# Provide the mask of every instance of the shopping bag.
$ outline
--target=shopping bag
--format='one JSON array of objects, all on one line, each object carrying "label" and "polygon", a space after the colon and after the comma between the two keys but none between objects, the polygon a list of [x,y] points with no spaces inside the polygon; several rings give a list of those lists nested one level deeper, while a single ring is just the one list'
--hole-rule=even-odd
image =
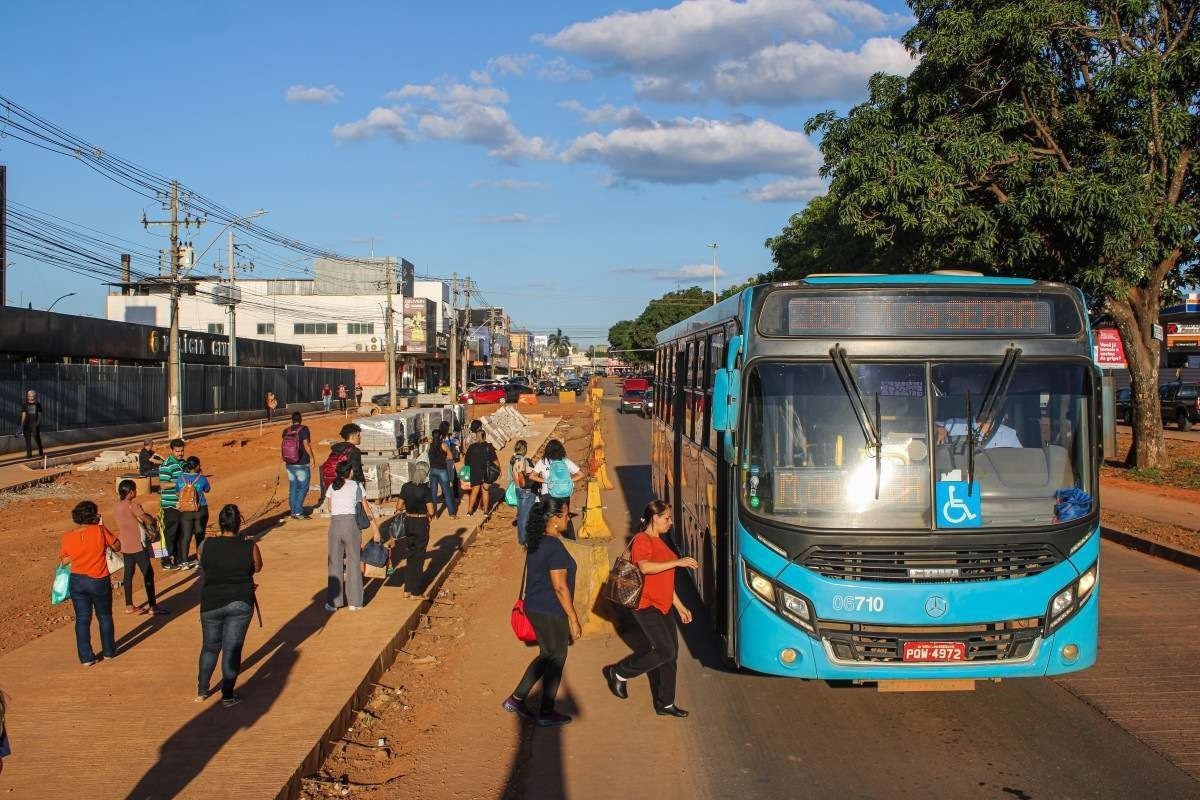
[{"label": "shopping bag", "polygon": [[105,547],[105,557],[110,575],[124,569],[124,560],[122,556],[111,548]]},{"label": "shopping bag", "polygon": [[69,596],[69,583],[70,569],[68,565],[59,565],[56,568],[51,591],[51,604],[57,604],[62,602]]},{"label": "shopping bag", "polygon": [[510,481],[504,496],[504,502],[508,505],[514,507],[518,505],[518,500],[517,487],[514,481]]}]

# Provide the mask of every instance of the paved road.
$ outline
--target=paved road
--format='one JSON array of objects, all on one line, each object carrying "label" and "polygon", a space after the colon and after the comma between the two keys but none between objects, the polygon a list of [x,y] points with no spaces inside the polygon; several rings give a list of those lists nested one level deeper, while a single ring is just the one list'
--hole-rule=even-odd
[{"label": "paved road", "polygon": [[[679,796],[769,798],[836,796],[849,798],[940,797],[1047,798],[1142,797],[1200,798],[1200,783],[1051,679],[982,684],[972,693],[881,695],[870,689],[832,687],[828,684],[724,672],[716,666],[715,643],[702,619],[687,630],[680,663],[680,704],[695,713],[681,728],[691,787]],[[635,465],[649,463],[647,420],[608,412],[610,462],[624,479],[646,474]],[[1157,564],[1130,569],[1129,560],[1146,558],[1111,546],[1104,552],[1113,573],[1135,574],[1144,587],[1122,586],[1122,591],[1145,595],[1153,591]],[[624,485],[607,500],[611,519],[648,501],[649,485]],[[1137,669],[1128,668],[1129,688],[1136,692]],[[1105,587],[1106,595],[1117,587],[1110,581]]]}]

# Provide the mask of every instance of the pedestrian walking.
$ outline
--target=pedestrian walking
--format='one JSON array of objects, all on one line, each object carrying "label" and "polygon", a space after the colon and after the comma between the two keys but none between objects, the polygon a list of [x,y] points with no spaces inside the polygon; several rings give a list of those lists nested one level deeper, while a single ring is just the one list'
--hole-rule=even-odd
[{"label": "pedestrian walking", "polygon": [[210,681],[220,655],[222,667],[221,694],[223,707],[231,707],[242,701],[234,688],[240,670],[243,645],[256,602],[254,576],[263,569],[262,554],[253,539],[240,537],[242,519],[238,505],[226,504],[218,515],[219,534],[205,540],[199,554],[200,565],[203,575],[200,612],[202,643],[199,659],[196,702],[202,702],[212,694]]},{"label": "pedestrian walking", "polygon": [[7,733],[5,720],[7,703],[7,696],[0,690],[0,775],[3,771],[3,764],[4,758],[11,756],[11,749],[9,739]]},{"label": "pedestrian walking", "polygon": [[401,487],[394,513],[404,515],[404,531],[408,546],[404,574],[405,598],[410,599],[421,595],[424,589],[423,578],[424,559],[430,536],[430,528],[434,513],[433,497],[429,483],[429,469],[423,462],[416,462],[410,469],[409,480]]},{"label": "pedestrian walking", "polygon": [[361,407],[364,391],[361,383],[357,383],[354,388],[355,406],[357,408]]},{"label": "pedestrian walking", "polygon": [[325,384],[321,391],[321,395],[323,406],[325,412],[330,412],[332,405],[332,397],[333,395],[332,390],[329,384]]},{"label": "pedestrian walking", "polygon": [[[77,528],[64,535],[60,546],[60,564],[70,564],[69,593],[74,610],[77,653],[81,664],[90,668],[104,658],[116,657],[115,632],[112,611],[112,588],[106,554],[108,548],[120,553],[121,544],[116,535],[103,525],[96,503],[83,500],[72,509],[72,519]],[[94,615],[98,621],[102,656],[97,656],[91,644],[91,622]]]},{"label": "pedestrian walking", "polygon": [[159,469],[164,459],[155,452],[152,440],[148,439],[143,442],[142,447],[138,454],[139,470],[139,475],[143,477],[157,477]]},{"label": "pedestrian walking", "polygon": [[516,520],[518,540],[520,544],[524,545],[526,541],[526,534],[525,530],[530,512],[538,496],[534,493],[530,474],[533,470],[532,465],[527,456],[528,446],[526,440],[518,440],[514,445],[514,454],[510,459],[509,466],[510,480],[514,483],[517,497],[517,516]]},{"label": "pedestrian walking", "polygon": [[271,391],[267,391],[265,400],[266,412],[266,421],[269,423],[273,421],[274,414],[278,406],[278,402],[275,393]]},{"label": "pedestrian walking", "polygon": [[207,520],[207,505],[206,496],[212,487],[207,477],[202,474],[199,458],[192,456],[185,460],[185,470],[176,478],[177,509],[179,513],[179,524],[178,563],[189,569],[194,569],[199,565],[198,558],[190,558],[191,543],[195,541],[197,552],[204,539]]},{"label": "pedestrian walking", "polygon": [[[566,500],[569,505],[577,483],[585,477],[578,465],[567,457],[565,447],[560,440],[550,439],[544,449],[543,458],[534,465],[533,474],[540,487],[541,497],[551,496]],[[565,536],[569,539],[576,539],[574,525],[569,525]]]},{"label": "pedestrian walking", "polygon": [[33,458],[32,447],[35,440],[37,445],[39,459],[44,456],[43,444],[40,434],[40,428],[43,412],[42,406],[35,390],[28,390],[21,408],[20,419],[20,426],[25,442],[26,458]]},{"label": "pedestrian walking", "polygon": [[[113,515],[116,525],[124,567],[122,584],[127,614],[142,614],[165,615],[169,612],[157,605],[154,579],[150,554],[147,548],[148,539],[153,538],[150,534],[156,530],[156,519],[146,512],[137,500],[137,487],[135,481],[127,479],[118,484],[118,501],[115,505]],[[133,582],[135,569],[141,570],[147,601],[145,605],[135,606],[133,602]]]},{"label": "pedestrian walking", "polygon": [[671,507],[661,499],[648,504],[640,521],[640,529],[630,542],[630,558],[645,577],[638,608],[633,615],[644,636],[644,644],[620,662],[603,668],[603,673],[611,692],[620,699],[628,698],[628,681],[643,674],[648,674],[655,711],[660,716],[686,717],[689,713],[675,705],[678,648],[676,625],[670,610],[675,609],[682,624],[691,624],[692,615],[675,592],[675,572],[677,568],[698,569],[698,562],[692,557],[679,558],[662,537],[672,526]]},{"label": "pedestrian walking", "polygon": [[457,502],[451,480],[457,477],[455,466],[456,451],[446,438],[447,422],[432,432],[428,451],[431,498],[436,501],[439,487],[440,487],[443,506],[451,519],[457,519]]},{"label": "pedestrian walking", "polygon": [[160,509],[163,522],[162,531],[166,554],[161,561],[161,566],[167,570],[182,569],[186,559],[180,556],[178,546],[180,542],[180,512],[178,508],[177,479],[185,470],[185,441],[177,437],[169,442],[170,454],[164,459],[159,468],[160,496]]},{"label": "pedestrian walking", "polygon": [[362,454],[357,445],[361,442],[361,428],[355,423],[346,423],[340,430],[341,441],[331,446],[329,455],[321,466],[321,491],[318,507],[323,509],[329,487],[336,478],[336,467],[343,461],[347,461],[352,465],[351,479],[365,485],[366,481],[362,465]]},{"label": "pedestrian walking", "polygon": [[[560,726],[570,723],[572,718],[555,710],[555,702],[571,640],[581,639],[582,629],[573,601],[576,572],[576,563],[561,540],[570,515],[567,504],[558,498],[548,497],[532,508],[527,525],[524,585],[524,610],[537,636],[538,654],[529,665],[513,693],[503,701],[502,707],[542,727]],[[535,684],[541,681],[540,711],[536,716],[527,708],[526,701]]]},{"label": "pedestrian walking", "polygon": [[311,433],[308,427],[302,423],[302,416],[300,412],[292,412],[291,423],[282,433],[281,455],[289,479],[289,506],[291,519],[307,519],[309,515],[303,506],[310,487],[312,466],[315,462],[311,441]]},{"label": "pedestrian walking", "polygon": [[337,390],[337,395],[339,403],[339,408],[342,413],[346,413],[347,409],[348,390],[345,384],[339,384]]},{"label": "pedestrian walking", "polygon": [[494,446],[487,442],[486,432],[481,429],[475,434],[475,440],[466,450],[465,461],[470,473],[470,494],[467,502],[469,514],[474,515],[480,508],[490,513],[490,490],[496,479],[489,472],[499,473],[498,456]]},{"label": "pedestrian walking", "polygon": [[360,610],[363,605],[363,578],[361,567],[362,531],[370,529],[373,541],[380,541],[381,537],[378,525],[373,519],[365,497],[364,483],[353,479],[353,468],[348,460],[337,464],[336,477],[329,490],[331,520],[328,533],[328,579],[326,609],[330,613],[346,605],[350,611]]}]

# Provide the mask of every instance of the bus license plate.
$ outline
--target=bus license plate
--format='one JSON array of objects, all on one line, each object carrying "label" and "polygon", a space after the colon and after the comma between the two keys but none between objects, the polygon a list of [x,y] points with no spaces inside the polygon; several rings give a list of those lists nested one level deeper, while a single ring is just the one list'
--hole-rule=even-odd
[{"label": "bus license plate", "polygon": [[967,660],[967,647],[965,642],[902,642],[901,661],[910,662],[954,662]]}]

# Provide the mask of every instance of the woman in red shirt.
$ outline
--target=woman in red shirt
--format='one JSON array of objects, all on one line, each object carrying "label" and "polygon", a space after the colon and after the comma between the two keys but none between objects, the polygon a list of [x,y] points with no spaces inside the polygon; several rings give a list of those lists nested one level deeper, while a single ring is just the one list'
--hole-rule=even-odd
[{"label": "woman in red shirt", "polygon": [[90,626],[94,612],[99,624],[103,658],[116,657],[115,633],[112,611],[112,589],[105,551],[108,547],[119,553],[121,549],[119,538],[103,525],[96,504],[90,501],[82,501],[75,506],[72,512],[73,522],[80,527],[64,535],[60,551],[60,563],[70,565],[69,591],[75,614],[75,630],[79,660],[85,666],[92,666],[102,659],[93,650],[90,637]]},{"label": "woman in red shirt", "polygon": [[620,662],[602,669],[610,689],[620,700],[628,697],[627,681],[643,674],[648,674],[656,713],[661,716],[686,717],[688,712],[675,706],[675,690],[677,670],[677,633],[671,609],[676,609],[682,624],[690,624],[692,615],[675,592],[675,568],[698,568],[698,562],[692,557],[679,558],[662,537],[672,526],[671,507],[663,501],[655,500],[646,507],[640,522],[640,529],[631,542],[631,559],[645,577],[638,609],[633,614],[644,635],[645,645]]}]

